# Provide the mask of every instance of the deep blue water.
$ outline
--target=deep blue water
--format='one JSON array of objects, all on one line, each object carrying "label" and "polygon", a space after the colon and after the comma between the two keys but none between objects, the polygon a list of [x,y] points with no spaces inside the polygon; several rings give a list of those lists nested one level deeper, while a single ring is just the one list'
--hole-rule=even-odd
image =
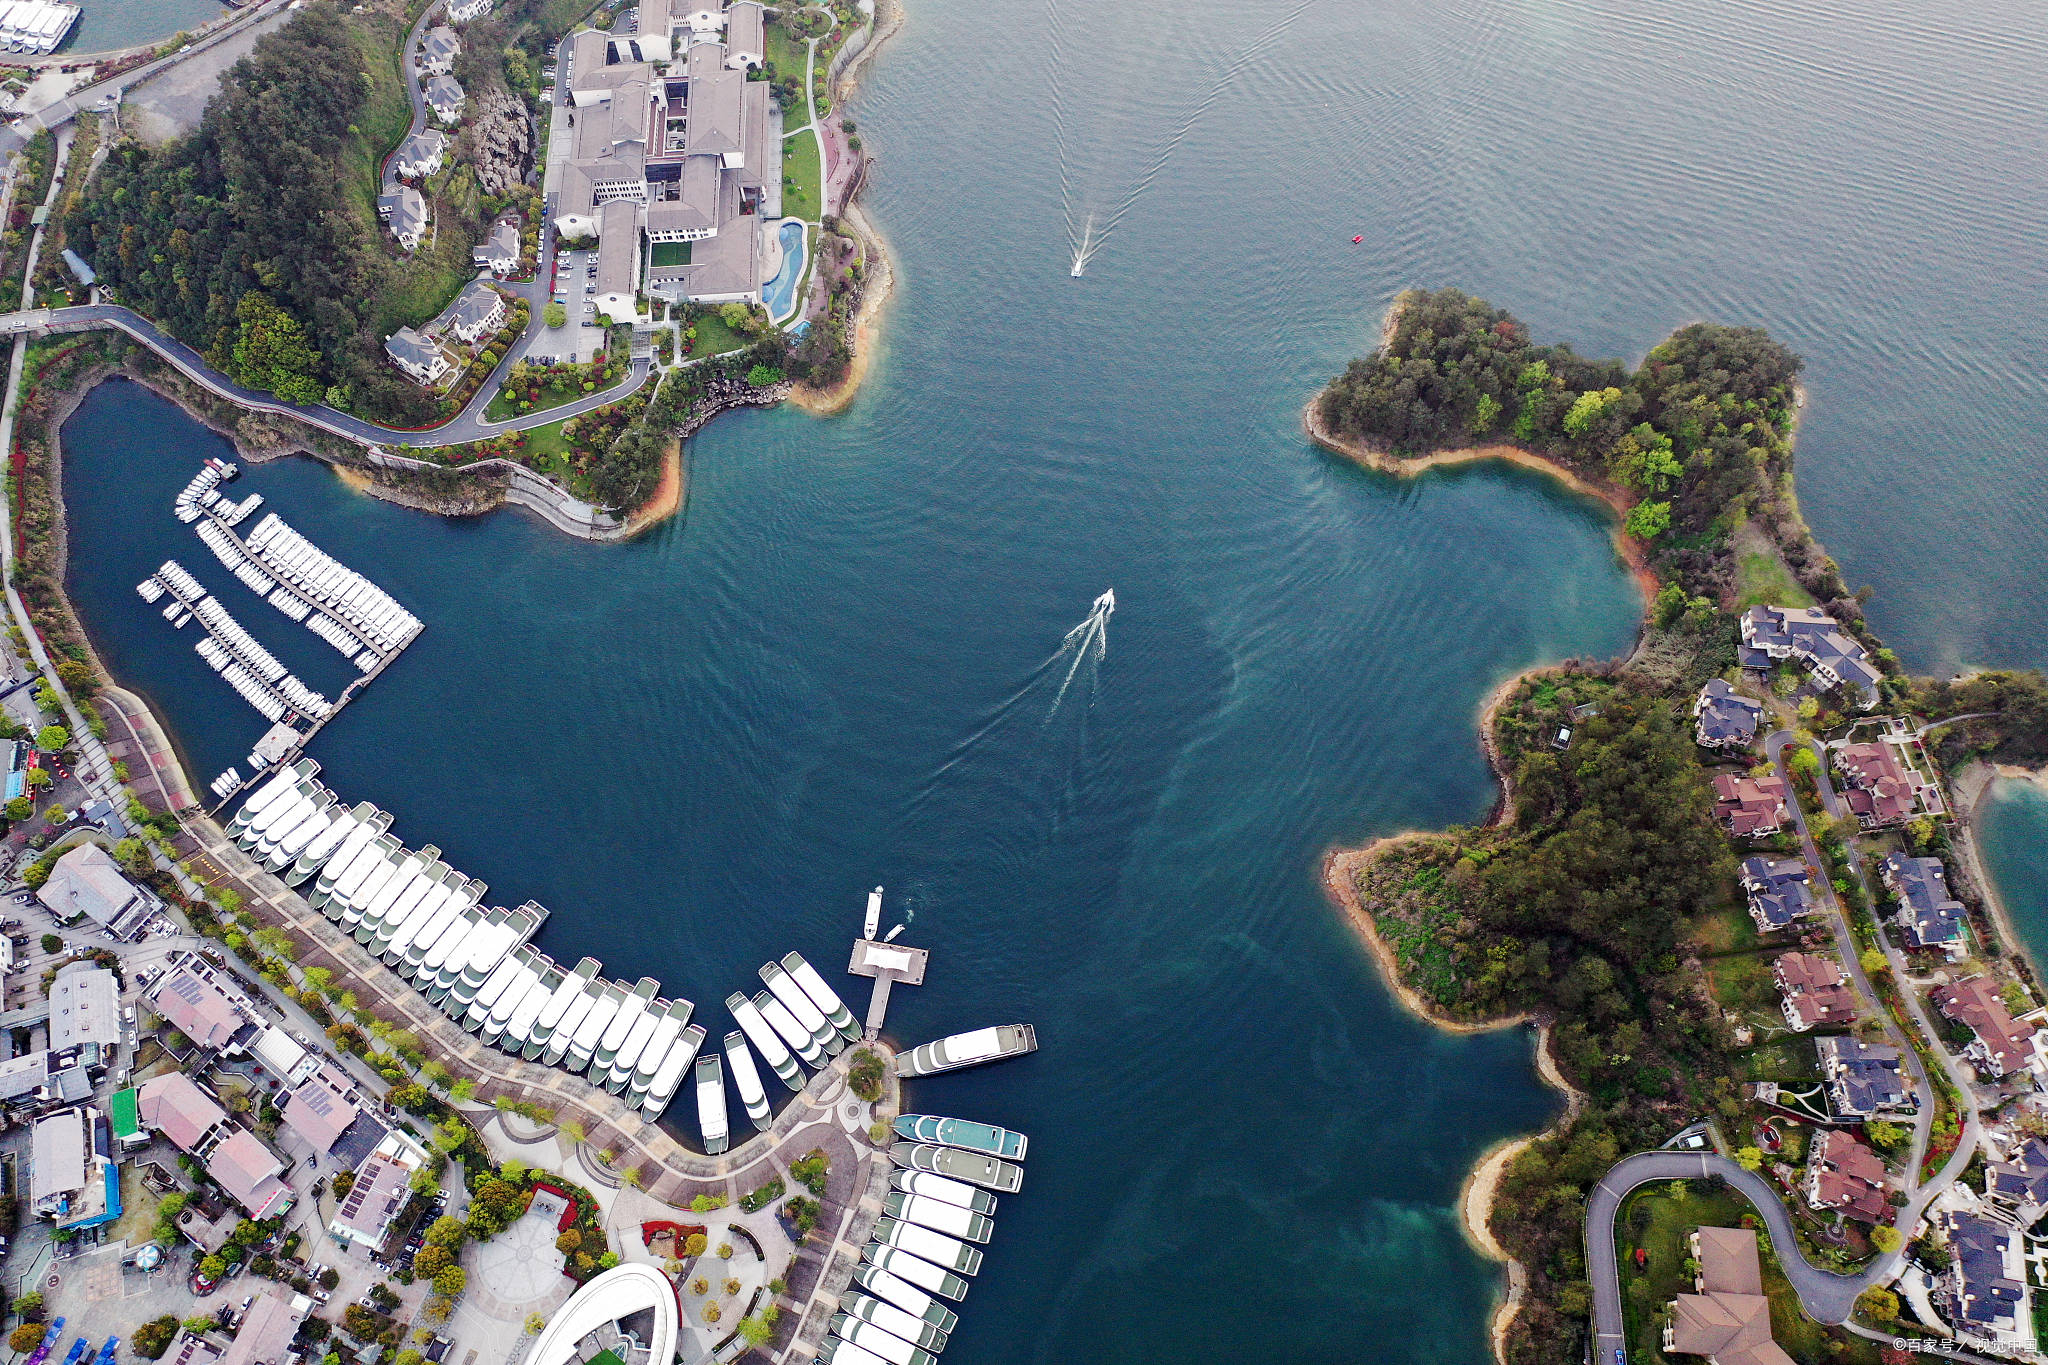
[{"label": "deep blue water", "polygon": [[[2041,661],[2040,366],[2019,341],[2044,304],[2038,29],[2019,6],[1780,10],[1502,3],[1113,7],[919,0],[850,109],[880,161],[869,208],[888,236],[899,278],[871,381],[848,415],[820,422],[789,410],[724,417],[693,443],[687,516],[623,547],[577,545],[516,514],[446,523],[355,496],[317,465],[272,464],[244,479],[305,533],[384,585],[428,623],[423,638],[317,744],[330,784],[395,812],[398,832],[491,884],[493,901],[553,906],[542,946],[691,996],[709,1028],[761,960],[796,946],[836,980],[871,884],[934,957],[926,986],[897,993],[890,1029],[902,1041],[1015,1017],[1039,1026],[1040,1054],[916,1088],[914,1103],[1025,1128],[1035,1153],[947,1357],[967,1364],[1062,1360],[1479,1361],[1495,1276],[1459,1238],[1452,1198],[1479,1149],[1548,1115],[1522,1035],[1446,1038],[1400,1013],[1315,884],[1322,851],[1389,830],[1478,818],[1492,796],[1471,723],[1488,688],[1530,662],[1624,648],[1639,607],[1596,510],[1517,470],[1461,468],[1401,484],[1323,457],[1297,434],[1300,403],[1370,337],[1396,289],[1456,282],[1520,311],[1539,335],[1633,358],[1688,318],[1767,322],[1807,354],[1813,401],[1801,439],[1803,505],[1910,665]],[[214,439],[131,385],[108,385],[65,429],[77,599],[110,666],[158,702],[203,782],[244,753],[262,725],[133,594],[133,583],[174,553],[289,662],[339,668],[339,657],[226,578],[167,504]],[[1101,664],[1074,669],[1060,642],[1106,586],[1119,597]],[[1070,239],[1093,210],[1100,249],[1073,281]]]}]

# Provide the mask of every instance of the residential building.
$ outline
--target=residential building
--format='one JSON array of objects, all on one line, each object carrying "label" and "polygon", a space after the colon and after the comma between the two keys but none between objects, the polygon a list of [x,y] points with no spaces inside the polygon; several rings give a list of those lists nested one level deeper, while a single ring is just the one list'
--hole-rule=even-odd
[{"label": "residential building", "polygon": [[1861,645],[1831,617],[1816,609],[1758,605],[1750,608],[1741,619],[1741,663],[1745,668],[1767,669],[1775,662],[1796,658],[1825,688],[1841,687],[1856,697],[1862,710],[1876,706],[1881,673]]},{"label": "residential building", "polygon": [[432,175],[444,165],[448,139],[445,133],[429,128],[409,136],[400,146],[393,159],[392,168],[394,174],[403,179],[416,179]]},{"label": "residential building", "polygon": [[182,1331],[164,1358],[164,1365],[216,1365],[222,1355],[222,1349],[206,1338],[194,1334],[189,1329]]},{"label": "residential building", "polygon": [[502,325],[507,313],[505,301],[498,292],[479,280],[468,285],[459,296],[450,314],[448,326],[450,331],[466,343],[475,344],[493,333]]},{"label": "residential building", "polygon": [[355,1170],[393,1132],[371,1109],[342,1068],[332,1060],[323,1060],[315,1073],[290,1093],[282,1107],[283,1122],[323,1159],[341,1169]]},{"label": "residential building", "polygon": [[1988,1198],[2013,1210],[2020,1225],[2030,1227],[2048,1212],[2048,1142],[2030,1136],[2017,1146],[2005,1160],[1988,1162],[1985,1193]]},{"label": "residential building", "polygon": [[318,1072],[323,1062],[322,1056],[311,1051],[282,1027],[271,1026],[258,1035],[251,1049],[256,1059],[285,1087],[297,1086]]},{"label": "residential building", "polygon": [[43,887],[37,893],[37,898],[59,922],[70,924],[87,917],[118,939],[129,939],[161,906],[161,901],[151,892],[128,880],[115,859],[101,846],[87,842],[59,857]]},{"label": "residential building", "polygon": [[[215,1098],[180,1070],[153,1077],[134,1089],[134,1121],[142,1128],[161,1135],[188,1154],[197,1154],[228,1128],[228,1115]],[[128,1134],[121,1132],[122,1141],[129,1142]]]},{"label": "residential building", "polygon": [[641,5],[633,34],[580,31],[570,38],[572,138],[553,212],[564,237],[599,239],[597,310],[618,321],[637,312],[639,291],[667,300],[759,301],[762,265],[760,208],[766,188],[780,183],[780,147],[769,135],[771,93],[767,83],[746,80],[746,68],[759,64],[764,46],[761,9],[751,3],[672,15],[666,0]]},{"label": "residential building", "polygon": [[389,1234],[392,1222],[409,1198],[411,1175],[421,1167],[419,1149],[394,1132],[374,1150],[357,1171],[354,1183],[329,1225],[329,1233],[338,1241],[363,1247],[374,1255],[381,1249]]},{"label": "residential building", "polygon": [[1673,1302],[1662,1340],[1665,1352],[1705,1356],[1716,1365],[1794,1365],[1790,1356],[1771,1339],[1770,1302],[1763,1290],[1756,1234],[1746,1229],[1701,1227],[1690,1236],[1692,1259],[1699,1265],[1694,1294],[1680,1294]]},{"label": "residential building", "polygon": [[1790,1027],[1802,1032],[1821,1025],[1847,1025],[1855,1020],[1857,1001],[1842,964],[1834,956],[1791,952],[1780,955],[1773,963],[1773,977],[1781,993],[1783,1011]]},{"label": "residential building", "polygon": [[1746,750],[1753,745],[1764,711],[1761,703],[1740,695],[1724,679],[1716,678],[1707,682],[1700,693],[1693,709],[1697,742],[1703,747],[1725,750]]},{"label": "residential building", "polygon": [[461,50],[461,40],[454,30],[444,25],[431,28],[422,39],[418,60],[418,70],[425,76],[444,76],[451,72],[456,58]]},{"label": "residential building", "polygon": [[394,185],[389,192],[380,195],[377,202],[379,216],[404,251],[411,252],[418,248],[430,222],[426,201],[419,191],[401,182]]},{"label": "residential building", "polygon": [[436,116],[445,123],[454,124],[460,120],[466,100],[466,93],[458,81],[450,75],[435,75],[423,83],[423,94],[426,102]]},{"label": "residential building", "polygon": [[1864,829],[1879,828],[1903,823],[1922,813],[1942,811],[1938,793],[1932,790],[1932,784],[1903,759],[1896,745],[1885,741],[1844,745],[1832,751],[1834,762],[1843,779],[1843,798]]},{"label": "residential building", "polygon": [[234,1126],[215,1099],[183,1072],[170,1072],[145,1081],[136,1091],[136,1118],[140,1125],[155,1131],[200,1162],[207,1173],[256,1220],[288,1210],[294,1196],[280,1179],[284,1163],[252,1132]]},{"label": "residential building", "polygon": [[239,1325],[234,1340],[220,1358],[219,1365],[286,1365],[296,1357],[292,1344],[301,1324],[314,1307],[311,1299],[303,1295],[293,1295],[288,1299],[278,1293],[265,1291],[257,1293]]},{"label": "residential building", "polygon": [[473,249],[472,255],[474,264],[488,269],[501,276],[509,275],[517,270],[522,254],[521,234],[517,223],[509,219],[500,219],[495,222],[485,241]]},{"label": "residential building", "polygon": [[54,1054],[66,1054],[75,1049],[82,1051],[84,1065],[97,1066],[119,1045],[123,1033],[119,1001],[119,983],[113,971],[82,959],[60,968],[52,982],[49,995],[49,1051]]},{"label": "residential building", "polygon": [[1967,1025],[1976,1036],[1964,1053],[1985,1075],[1995,1079],[2028,1069],[2038,1074],[2048,1067],[2048,1056],[2040,1029],[2014,1019],[2001,996],[1999,984],[1986,974],[1937,987],[1931,995],[1942,1015]]},{"label": "residential building", "polygon": [[257,1221],[283,1213],[293,1204],[294,1196],[280,1177],[285,1168],[283,1161],[254,1134],[244,1129],[235,1129],[214,1145],[204,1161],[207,1173]]},{"label": "residential building", "polygon": [[118,1219],[122,1213],[118,1165],[111,1156],[111,1132],[89,1106],[66,1108],[38,1120],[31,1131],[28,1180],[29,1196],[35,1215],[49,1219],[58,1230],[81,1230]]},{"label": "residential building", "polygon": [[1742,838],[1761,838],[1777,833],[1789,816],[1784,780],[1773,773],[1759,777],[1724,773],[1713,777],[1712,785],[1717,797],[1715,815],[1732,836]]},{"label": "residential building", "polygon": [[1890,1220],[1890,1177],[1886,1165],[1878,1155],[1846,1130],[1818,1129],[1812,1139],[1803,1189],[1809,1204],[1818,1209],[1832,1209],[1859,1220],[1874,1224]]},{"label": "residential building", "polygon": [[1831,1112],[1839,1118],[1867,1119],[1887,1114],[1912,1112],[1918,1106],[1904,1076],[1901,1053],[1897,1048],[1884,1044],[1868,1043],[1849,1036],[1821,1036],[1815,1042]]},{"label": "residential building", "polygon": [[1942,948],[1952,960],[1959,960],[1966,951],[1964,931],[1965,907],[1950,894],[1942,861],[1932,857],[1910,857],[1894,851],[1879,865],[1883,882],[1900,900],[1897,920],[1913,948]]},{"label": "residential building", "polygon": [[164,1022],[202,1048],[228,1055],[242,1055],[266,1026],[240,990],[229,991],[212,965],[190,954],[163,976],[151,996],[151,1005]]},{"label": "residential building", "polygon": [[51,1060],[53,1054],[46,1049],[21,1054],[0,1062],[0,1103],[14,1103],[54,1098],[49,1089],[52,1076]]},{"label": "residential building", "polygon": [[1996,1346],[2020,1346],[2030,1349],[2035,1345],[2028,1299],[2023,1240],[2020,1231],[1975,1211],[1947,1211],[1935,1216],[1946,1232],[1954,1260],[1939,1290],[1957,1336]]},{"label": "residential building", "polygon": [[1741,881],[1747,895],[1750,912],[1761,932],[1769,933],[1784,929],[1797,919],[1814,911],[1818,906],[1811,892],[1809,872],[1805,864],[1797,859],[1773,860],[1758,856],[1744,860],[1741,866]]},{"label": "residential building", "polygon": [[492,0],[454,0],[448,5],[447,16],[452,23],[467,23],[488,14],[492,7]]},{"label": "residential building", "polygon": [[416,382],[430,386],[438,384],[450,371],[452,364],[438,345],[409,327],[403,327],[386,340],[385,349],[393,361]]}]

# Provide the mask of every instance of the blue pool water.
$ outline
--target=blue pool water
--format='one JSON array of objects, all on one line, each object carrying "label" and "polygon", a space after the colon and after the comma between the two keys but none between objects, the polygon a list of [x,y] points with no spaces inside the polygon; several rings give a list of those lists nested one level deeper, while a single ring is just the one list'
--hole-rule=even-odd
[{"label": "blue pool water", "polygon": [[783,222],[778,234],[783,251],[782,265],[777,275],[763,286],[763,300],[771,317],[779,320],[792,308],[794,292],[805,261],[804,243],[805,225],[796,219]]}]

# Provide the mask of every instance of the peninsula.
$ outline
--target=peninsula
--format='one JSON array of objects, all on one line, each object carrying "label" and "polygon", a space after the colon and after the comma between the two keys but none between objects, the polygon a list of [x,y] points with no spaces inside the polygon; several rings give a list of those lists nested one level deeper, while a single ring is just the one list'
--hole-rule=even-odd
[{"label": "peninsula", "polygon": [[[1511,1259],[1511,1292],[1493,1327],[1503,1362],[1714,1356],[1732,1337],[1805,1358],[1876,1359],[1880,1341],[1943,1336],[1994,1353],[2034,1346],[2031,1305],[1992,1282],[2023,1283],[2024,1229],[2040,1211],[2028,1180],[2048,1126],[2034,1100],[2048,1057],[2035,973],[1969,877],[1968,832],[1948,795],[1947,774],[1974,759],[2039,763],[2048,688],[2037,673],[1985,673],[1943,682],[1905,677],[1799,515],[1792,486],[1799,358],[1760,330],[1693,324],[1650,351],[1638,370],[1533,342],[1517,319],[1455,290],[1401,295],[1388,316],[1379,351],[1354,363],[1308,406],[1304,425],[1325,447],[1401,477],[1460,459],[1503,458],[1543,469],[1614,508],[1619,547],[1645,588],[1646,618],[1627,658],[1536,669],[1496,691],[1479,722],[1503,794],[1484,826],[1399,834],[1330,857],[1327,880],[1411,1009],[1449,1028],[1541,1024],[1544,1070],[1572,1099],[1555,1128],[1489,1158],[1467,1213],[1481,1246]],[[1743,1300],[1762,1244],[1765,1294]],[[1711,1323],[1696,1294],[1725,1294]]]},{"label": "peninsula", "polygon": [[194,127],[157,146],[114,133],[92,113],[67,113],[30,141],[7,190],[14,203],[48,201],[27,244],[28,284],[0,327],[17,336],[104,329],[144,353],[128,370],[236,437],[260,413],[244,456],[296,450],[357,471],[370,491],[456,515],[514,501],[586,539],[627,536],[684,502],[678,443],[724,409],[796,398],[816,412],[844,406],[859,378],[853,341],[873,328],[889,277],[873,232],[853,207],[868,165],[854,121],[837,107],[861,64],[900,20],[892,0],[768,11],[753,0],[696,9],[647,4],[623,13],[534,0],[309,7],[253,44]]}]

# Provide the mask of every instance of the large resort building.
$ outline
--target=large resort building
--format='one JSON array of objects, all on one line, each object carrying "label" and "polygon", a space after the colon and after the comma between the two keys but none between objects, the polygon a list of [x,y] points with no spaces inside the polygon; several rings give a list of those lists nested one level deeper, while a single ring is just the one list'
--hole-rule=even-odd
[{"label": "large resort building", "polygon": [[572,107],[570,152],[556,191],[552,217],[563,237],[597,239],[596,310],[616,323],[632,320],[644,269],[647,292],[662,299],[706,302],[759,301],[761,284],[763,200],[780,182],[780,142],[771,136],[772,94],[767,82],[748,80],[748,69],[762,63],[764,14],[755,0],[671,12],[670,0],[645,0],[633,34],[583,30],[570,39],[568,83]]}]

